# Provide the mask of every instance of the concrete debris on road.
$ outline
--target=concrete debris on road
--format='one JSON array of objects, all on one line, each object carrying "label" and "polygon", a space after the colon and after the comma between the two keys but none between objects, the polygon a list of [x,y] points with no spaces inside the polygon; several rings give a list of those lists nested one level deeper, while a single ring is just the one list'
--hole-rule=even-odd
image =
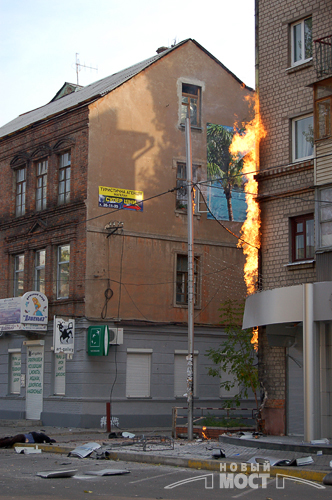
[{"label": "concrete debris on road", "polygon": [[68,454],[68,456],[76,456],[80,458],[84,458],[90,455],[96,450],[102,447],[101,446],[101,445],[95,442],[90,442],[88,443],[77,447]]},{"label": "concrete debris on road", "polygon": [[36,475],[43,478],[62,478],[73,477],[77,472],[77,470],[58,470],[56,471],[50,471],[38,472]]},{"label": "concrete debris on road", "polygon": [[102,469],[104,470],[94,471],[87,471],[83,473],[86,475],[103,476],[120,475],[127,474],[131,472],[129,470],[115,469]]}]

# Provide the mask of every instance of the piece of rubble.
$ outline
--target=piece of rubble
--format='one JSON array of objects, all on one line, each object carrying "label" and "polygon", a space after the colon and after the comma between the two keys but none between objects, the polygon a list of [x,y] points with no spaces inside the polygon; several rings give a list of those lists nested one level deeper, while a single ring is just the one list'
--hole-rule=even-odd
[{"label": "piece of rubble", "polygon": [[60,478],[71,477],[75,475],[77,471],[78,470],[58,470],[54,471],[50,471],[38,472],[36,475],[43,478]]},{"label": "piece of rubble", "polygon": [[121,475],[130,473],[131,472],[127,470],[117,469],[102,469],[104,470],[92,471],[88,471],[84,472],[85,475],[104,476],[117,475]]},{"label": "piece of rubble", "polygon": [[42,450],[37,447],[17,447],[19,446],[15,447],[15,452],[19,454],[37,454],[42,452]]},{"label": "piece of rubble", "polygon": [[70,452],[69,452],[68,456],[77,456],[80,458],[84,458],[88,456],[94,451],[102,447],[101,446],[101,445],[95,442],[90,442],[76,448]]}]

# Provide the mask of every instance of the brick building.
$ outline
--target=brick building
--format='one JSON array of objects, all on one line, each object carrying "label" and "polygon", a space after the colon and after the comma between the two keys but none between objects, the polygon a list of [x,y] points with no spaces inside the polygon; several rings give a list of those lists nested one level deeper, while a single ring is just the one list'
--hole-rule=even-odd
[{"label": "brick building", "polygon": [[247,299],[244,326],[259,326],[259,357],[260,375],[265,397],[263,416],[266,433],[304,435],[306,440],[332,436],[331,385],[330,379],[331,361],[331,330],[332,256],[330,203],[332,190],[332,143],[331,139],[332,81],[331,47],[332,35],[332,4],[331,0],[278,1],[274,0],[262,1],[256,0],[257,36],[256,40],[258,85],[261,119],[267,133],[260,146],[259,198],[262,224],[261,229],[260,292]]},{"label": "brick building", "polygon": [[[45,425],[96,426],[105,414],[105,403],[110,401],[112,415],[121,426],[171,425],[171,406],[185,406],[188,302],[187,265],[187,213],[181,192],[173,189],[185,180],[186,157],[184,117],[190,109],[194,180],[204,185],[207,179],[207,122],[230,127],[251,117],[247,99],[253,92],[194,40],[189,39],[143,62],[83,88],[69,84],[64,85],[49,104],[20,116],[0,129],[0,164],[3,195],[0,217],[1,234],[0,249],[1,280],[0,285],[0,418],[41,419]],[[224,394],[220,393],[218,381],[207,376],[206,348],[218,345],[223,337],[218,308],[221,301],[230,297],[244,297],[243,256],[232,233],[239,233],[241,221],[224,221],[222,226],[208,216],[203,187],[201,197],[197,193],[194,218],[195,250],[195,395],[201,406],[219,406]],[[48,323],[37,328],[42,308],[48,299]]]}]

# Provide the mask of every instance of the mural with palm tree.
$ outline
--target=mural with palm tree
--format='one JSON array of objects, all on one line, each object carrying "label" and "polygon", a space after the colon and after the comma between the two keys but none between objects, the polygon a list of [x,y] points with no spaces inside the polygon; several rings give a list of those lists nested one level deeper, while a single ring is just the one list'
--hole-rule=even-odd
[{"label": "mural with palm tree", "polygon": [[[236,220],[242,220],[242,217],[238,217],[234,212],[232,202],[232,195],[234,191],[243,193],[243,189],[244,179],[242,174],[243,162],[243,156],[231,154],[229,150],[235,132],[233,128],[216,124],[207,124],[207,166],[208,178],[213,186],[218,184],[223,191],[226,199],[228,219],[231,221]],[[238,199],[242,198],[238,196]]]}]

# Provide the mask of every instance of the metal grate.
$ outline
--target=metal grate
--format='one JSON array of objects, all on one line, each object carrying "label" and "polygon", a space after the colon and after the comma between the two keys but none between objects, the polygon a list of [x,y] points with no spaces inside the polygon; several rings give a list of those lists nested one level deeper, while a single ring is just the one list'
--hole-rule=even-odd
[{"label": "metal grate", "polygon": [[318,39],[314,41],[315,51],[315,66],[318,79],[324,77],[332,74],[332,35],[330,35],[325,37]]}]

